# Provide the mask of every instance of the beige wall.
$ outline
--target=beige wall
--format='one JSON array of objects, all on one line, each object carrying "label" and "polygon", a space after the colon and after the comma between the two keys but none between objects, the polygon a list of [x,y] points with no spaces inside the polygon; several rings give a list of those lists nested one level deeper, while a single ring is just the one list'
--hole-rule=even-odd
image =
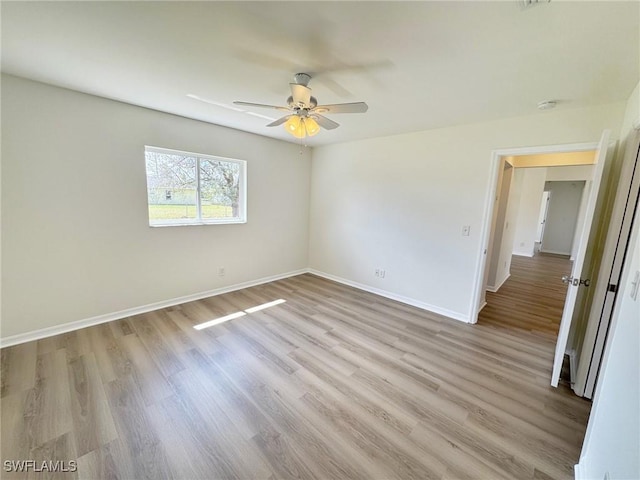
[{"label": "beige wall", "polygon": [[[528,116],[320,147],[313,152],[311,187],[308,151],[302,157],[295,145],[3,75],[2,96],[2,300],[2,337],[33,331],[301,269],[307,267],[379,291],[462,320],[469,320],[473,277],[481,247],[480,230],[489,181],[491,149],[596,141],[604,128],[612,128],[615,138],[624,106],[620,104],[540,113]],[[154,229],[147,226],[143,149],[146,144],[244,159],[249,162],[249,223],[238,225]],[[384,279],[373,277],[376,267],[387,270]],[[471,225],[471,236],[462,236],[462,225]],[[226,277],[214,275],[218,266],[226,267]]]},{"label": "beige wall", "polygon": [[[625,104],[614,104],[580,109],[562,109],[520,117],[314,148],[312,164],[310,267],[333,277],[395,296],[440,313],[466,321],[471,317],[472,291],[478,259],[482,248],[480,235],[483,223],[485,201],[489,188],[492,150],[515,147],[591,142],[597,142],[604,128],[610,128],[617,139]],[[386,278],[377,278],[374,274],[376,268],[386,269]],[[471,225],[471,236],[462,236],[463,225]]]},{"label": "beige wall", "polygon": [[[8,76],[2,78],[2,338],[181,297],[302,269],[307,266],[310,153],[299,154],[300,146]],[[247,160],[248,164],[248,220],[247,224],[153,228],[148,227],[144,146],[150,145]],[[226,276],[218,277],[217,267],[225,266]]]}]

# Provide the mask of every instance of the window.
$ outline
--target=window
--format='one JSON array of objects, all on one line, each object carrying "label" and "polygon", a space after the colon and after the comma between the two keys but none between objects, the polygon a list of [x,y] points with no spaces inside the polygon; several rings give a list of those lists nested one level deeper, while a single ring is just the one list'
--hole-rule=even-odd
[{"label": "window", "polygon": [[149,225],[155,226],[215,224],[228,223],[246,223],[246,165],[245,161],[152,147],[145,147],[149,220]]}]

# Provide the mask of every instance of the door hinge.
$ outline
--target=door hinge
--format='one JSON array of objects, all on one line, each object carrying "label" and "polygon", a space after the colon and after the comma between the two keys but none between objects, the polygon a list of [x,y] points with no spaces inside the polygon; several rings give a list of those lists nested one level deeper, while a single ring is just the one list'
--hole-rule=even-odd
[{"label": "door hinge", "polygon": [[617,293],[618,287],[616,284],[610,284],[612,283],[608,284],[607,290],[608,292]]}]

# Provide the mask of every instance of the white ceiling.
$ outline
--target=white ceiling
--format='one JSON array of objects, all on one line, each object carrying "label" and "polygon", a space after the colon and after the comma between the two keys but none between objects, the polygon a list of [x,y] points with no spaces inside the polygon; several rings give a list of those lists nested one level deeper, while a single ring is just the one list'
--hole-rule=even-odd
[{"label": "white ceiling", "polygon": [[[342,125],[334,131],[323,131],[308,141],[311,146],[536,113],[537,102],[554,98],[561,109],[626,100],[639,78],[639,2],[550,2],[525,8],[520,0],[501,2],[29,2],[2,2],[2,71],[43,82],[288,141],[296,141],[280,127],[266,128],[268,120],[188,98],[189,93],[229,106],[235,100],[282,105],[290,93],[288,85],[296,71],[316,74],[310,85],[320,103],[367,101],[370,112],[329,116]],[[252,112],[277,118],[280,112],[255,108]]]}]

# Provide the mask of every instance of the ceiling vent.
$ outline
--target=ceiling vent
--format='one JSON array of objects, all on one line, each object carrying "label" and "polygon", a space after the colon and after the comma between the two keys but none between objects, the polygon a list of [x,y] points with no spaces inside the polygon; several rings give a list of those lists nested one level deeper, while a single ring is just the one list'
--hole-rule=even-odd
[{"label": "ceiling vent", "polygon": [[555,108],[557,104],[557,101],[551,100],[545,100],[547,101],[542,101],[538,103],[537,108],[541,110],[547,110]]},{"label": "ceiling vent", "polygon": [[540,4],[543,4],[550,3],[551,0],[521,0],[524,7],[527,8]]}]

